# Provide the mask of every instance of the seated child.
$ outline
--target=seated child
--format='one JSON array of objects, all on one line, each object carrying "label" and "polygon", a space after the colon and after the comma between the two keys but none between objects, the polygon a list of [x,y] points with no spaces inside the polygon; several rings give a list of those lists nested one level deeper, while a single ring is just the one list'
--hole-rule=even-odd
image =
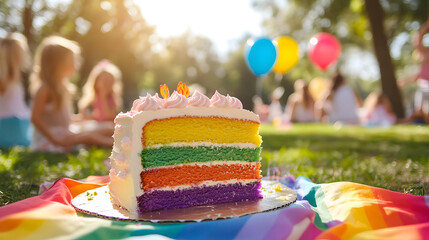
[{"label": "seated child", "polygon": [[315,122],[316,118],[315,114],[314,101],[310,93],[308,88],[308,84],[304,82],[305,81],[300,79],[295,82],[294,86],[295,92],[289,96],[286,108],[286,117],[287,121],[292,122],[299,122],[304,123]]},{"label": "seated child", "polygon": [[74,146],[81,144],[111,147],[113,143],[112,133],[111,129],[99,129],[95,131],[90,131],[78,133],[72,133],[69,129],[72,117],[72,102],[73,86],[68,79],[76,73],[76,60],[79,56],[80,50],[79,46],[75,43],[62,37],[54,36],[43,39],[36,52],[34,66],[30,81],[31,87],[34,97],[31,120],[35,128],[30,149],[39,151],[66,152],[72,150]]},{"label": "seated child", "polygon": [[365,101],[364,107],[366,111],[366,113],[363,120],[363,124],[369,126],[390,126],[396,123],[397,119],[391,108],[390,102],[386,96],[382,93],[372,92]]},{"label": "seated child", "polygon": [[24,36],[18,33],[12,33],[0,41],[0,134],[0,147],[11,147],[17,145],[29,146],[30,142],[30,121],[29,123],[30,112],[25,102],[25,93],[22,81],[21,73],[30,67],[30,57],[27,44],[27,41]]},{"label": "seated child", "polygon": [[106,60],[102,60],[93,68],[83,89],[83,95],[79,103],[79,111],[84,117],[84,119],[91,119],[100,122],[108,121],[112,122],[121,109],[122,107],[122,89],[121,72],[115,65]]}]

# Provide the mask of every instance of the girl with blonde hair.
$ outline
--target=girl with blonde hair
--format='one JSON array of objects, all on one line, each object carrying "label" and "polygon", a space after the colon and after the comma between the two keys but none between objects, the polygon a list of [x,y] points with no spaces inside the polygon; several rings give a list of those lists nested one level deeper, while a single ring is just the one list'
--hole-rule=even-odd
[{"label": "girl with blonde hair", "polygon": [[72,117],[72,96],[74,92],[74,88],[69,79],[73,76],[76,71],[80,52],[80,48],[76,43],[61,37],[56,36],[52,36],[44,39],[36,51],[34,67],[30,80],[31,87],[34,98],[31,119],[35,129],[31,146],[31,150],[42,151],[63,152],[70,151],[74,146],[79,144],[103,146],[111,146],[113,142],[111,135],[111,130],[105,131],[101,129],[97,131],[91,131],[79,133],[72,133],[69,129]]},{"label": "girl with blonde hair", "polygon": [[28,146],[30,143],[29,131],[30,127],[29,120],[30,112],[25,103],[25,93],[22,81],[22,73],[30,68],[30,57],[26,38],[22,34],[16,33],[11,33],[0,41],[0,132],[2,133],[0,137],[0,147],[11,147],[15,145],[21,145]]},{"label": "girl with blonde hair", "polygon": [[300,79],[295,82],[294,87],[295,92],[289,97],[286,108],[286,119],[290,122],[315,122],[316,119],[315,114],[315,110],[314,105],[315,103],[309,91],[308,84],[304,80]]},{"label": "girl with blonde hair", "polygon": [[98,122],[113,121],[117,114],[122,109],[122,88],[121,73],[118,67],[106,60],[102,60],[93,68],[83,89],[83,95],[79,103],[79,112],[87,119],[97,120]]}]

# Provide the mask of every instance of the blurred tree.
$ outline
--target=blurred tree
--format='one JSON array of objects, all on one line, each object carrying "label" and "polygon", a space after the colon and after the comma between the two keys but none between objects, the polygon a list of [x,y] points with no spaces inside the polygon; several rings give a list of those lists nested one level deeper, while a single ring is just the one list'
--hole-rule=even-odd
[{"label": "blurred tree", "polygon": [[248,39],[252,36],[246,33],[237,43],[238,47],[233,51],[229,53],[227,61],[224,64],[224,68],[226,73],[223,82],[223,86],[227,88],[229,93],[235,94],[242,102],[245,109],[253,109],[253,103],[252,98],[257,94],[256,91],[257,80],[262,81],[262,95],[260,96],[265,103],[270,103],[270,95],[275,88],[282,86],[286,90],[280,102],[285,106],[287,98],[293,91],[293,86],[289,78],[285,76],[279,79],[278,77],[273,74],[269,74],[260,78],[259,78],[249,70],[244,58],[244,47]]},{"label": "blurred tree", "polygon": [[[79,76],[73,79],[79,87],[83,85],[90,71],[98,61],[104,58],[108,59],[119,66],[123,74],[125,108],[129,106],[142,89],[152,89],[157,91],[160,84],[167,83],[171,89],[175,89],[179,80],[190,84],[197,83],[206,88],[209,94],[217,90],[232,94],[231,89],[225,85],[225,71],[211,41],[207,38],[196,35],[188,31],[179,36],[163,39],[154,34],[154,27],[149,26],[141,14],[139,7],[131,0],[93,0],[89,1],[81,0],[72,1],[65,4],[53,4],[49,1],[27,0],[18,1],[6,0],[0,0],[0,28],[7,32],[14,31],[28,32],[33,46],[37,45],[44,37],[54,34],[60,35],[78,42],[82,49],[82,63]],[[33,31],[37,24],[37,31]],[[20,17],[15,17],[18,12]]]},{"label": "blurred tree", "polygon": [[123,74],[125,106],[137,97],[138,91],[136,87],[151,58],[151,44],[149,40],[154,31],[153,27],[149,26],[141,14],[140,10],[132,0],[93,0],[89,1],[79,0],[66,3],[51,1],[29,0],[16,1],[10,0],[0,0],[0,29],[6,32],[21,31],[27,38],[32,51],[44,37],[54,34],[57,34],[76,41],[81,45],[83,59],[79,78],[76,79],[78,86],[82,86],[91,69],[99,61],[105,58],[118,65]]},{"label": "blurred tree", "polygon": [[382,89],[383,93],[386,94],[392,104],[392,109],[398,117],[403,118],[405,114],[401,95],[396,82],[396,78],[395,69],[391,58],[383,21],[384,19],[384,12],[380,4],[379,0],[365,0],[365,7],[367,12],[371,27],[373,39],[373,44],[375,52],[378,62],[380,70],[381,81]]},{"label": "blurred tree", "polygon": [[55,8],[60,4],[56,3],[47,4],[47,1],[37,0],[0,0],[0,29],[6,32],[22,32],[26,37],[29,44],[30,48],[34,48],[34,40],[38,37],[34,35],[35,22],[39,22],[43,19],[47,20],[51,16]]},{"label": "blurred tree", "polygon": [[135,5],[134,1],[128,0],[96,0],[88,1],[82,0],[73,1],[65,8],[58,11],[54,18],[43,26],[41,33],[43,37],[53,34],[58,34],[78,42],[82,49],[82,56],[83,60],[80,72],[80,80],[76,83],[81,87],[84,83],[86,77],[97,62],[103,59],[107,59],[111,61],[121,69],[124,86],[124,98],[125,108],[129,107],[130,103],[138,96],[138,81],[141,81],[143,74],[150,62],[152,55],[150,38],[153,34],[154,28],[149,26],[141,14],[139,8]]},{"label": "blurred tree", "polygon": [[233,94],[241,100],[244,108],[249,109],[253,109],[253,105],[252,98],[256,93],[256,89],[257,77],[249,69],[245,62],[244,55],[244,49],[245,43],[250,36],[251,35],[245,35],[239,42],[239,47],[234,51],[229,53],[228,60],[224,64],[226,73],[224,79],[224,86],[229,89],[228,93]]},{"label": "blurred tree", "polygon": [[176,89],[178,82],[182,81],[189,85],[196,83],[206,88],[208,93],[212,93],[216,90],[221,90],[222,80],[224,73],[221,63],[211,41],[207,38],[196,35],[189,31],[187,31],[181,35],[157,40],[157,44],[161,48],[153,56],[150,66],[151,72],[150,76],[154,76],[156,86],[165,83],[169,86],[171,90]]},{"label": "blurred tree", "polygon": [[[31,51],[34,51],[36,45],[35,41],[39,38],[39,34],[42,22],[46,22],[51,20],[57,8],[61,8],[64,4],[56,2],[50,2],[39,0],[0,0],[0,36],[13,32],[21,32],[27,39],[28,44]],[[25,98],[27,102],[30,100],[30,95],[28,89],[29,81],[28,79],[29,73],[23,73],[23,83],[26,90],[25,93]]]},{"label": "blurred tree", "polygon": [[[369,7],[374,10],[371,4],[377,4],[381,6],[378,10],[367,14],[374,14],[375,19],[381,27],[385,26],[386,42],[382,43],[378,41],[375,50],[379,50],[379,44],[384,44],[384,59],[388,58],[385,54],[389,54],[389,46],[396,43],[396,49],[401,49],[394,57],[395,63],[399,69],[404,69],[406,64],[412,63],[410,51],[412,51],[411,34],[419,28],[421,22],[427,18],[427,12],[429,5],[429,0],[377,0],[373,1],[355,0],[346,1],[342,0],[298,0],[284,1],[271,0],[267,1],[255,0],[254,4],[256,8],[266,12],[268,17],[264,23],[269,34],[273,37],[281,35],[290,35],[299,41],[302,50],[306,50],[307,43],[311,36],[318,32],[330,32],[339,38],[343,48],[343,56],[347,55],[349,51],[357,46],[364,52],[371,52],[371,42],[382,34],[379,29],[369,28],[370,23],[365,10]],[[394,104],[395,111],[398,116],[403,116],[403,110],[398,89],[397,91],[394,65],[385,67],[383,63],[379,62],[381,78],[383,90]],[[309,66],[309,58],[304,58],[289,74],[295,77],[303,76],[313,77],[321,74],[316,69]],[[339,65],[344,65],[347,58],[343,57],[339,60]],[[366,7],[364,2],[370,2]],[[383,20],[383,10],[386,14]]]}]

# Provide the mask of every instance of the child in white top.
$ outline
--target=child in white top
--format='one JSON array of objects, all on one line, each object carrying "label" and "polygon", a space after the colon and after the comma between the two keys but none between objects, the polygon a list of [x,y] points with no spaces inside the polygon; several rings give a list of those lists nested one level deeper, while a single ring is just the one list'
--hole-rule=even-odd
[{"label": "child in white top", "polygon": [[322,102],[322,118],[327,117],[329,122],[333,123],[338,122],[355,125],[360,123],[358,115],[358,108],[361,108],[362,102],[360,98],[352,88],[346,84],[344,77],[338,72],[334,76],[332,80],[330,89],[327,93]]},{"label": "child in white top", "polygon": [[0,41],[0,132],[2,133],[0,137],[0,147],[11,147],[15,145],[22,145],[27,146],[30,144],[29,131],[30,127],[29,120],[30,112],[24,100],[25,92],[22,83],[22,78],[21,74],[30,67],[30,57],[27,44],[27,41],[24,36],[18,33],[12,33]]}]

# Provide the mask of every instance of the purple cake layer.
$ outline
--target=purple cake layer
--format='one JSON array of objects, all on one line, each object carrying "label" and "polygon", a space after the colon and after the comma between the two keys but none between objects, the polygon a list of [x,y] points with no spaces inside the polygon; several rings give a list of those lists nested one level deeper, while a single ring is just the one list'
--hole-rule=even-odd
[{"label": "purple cake layer", "polygon": [[225,185],[224,184],[220,184],[212,186],[200,186],[187,189],[179,189],[174,191],[158,190],[151,190],[138,197],[137,196],[138,206],[138,211],[142,212],[163,209],[181,208],[200,205],[204,205],[216,203],[234,202],[237,201],[250,200],[262,198],[261,191],[260,193],[261,184],[258,180],[247,184],[237,183]]}]

